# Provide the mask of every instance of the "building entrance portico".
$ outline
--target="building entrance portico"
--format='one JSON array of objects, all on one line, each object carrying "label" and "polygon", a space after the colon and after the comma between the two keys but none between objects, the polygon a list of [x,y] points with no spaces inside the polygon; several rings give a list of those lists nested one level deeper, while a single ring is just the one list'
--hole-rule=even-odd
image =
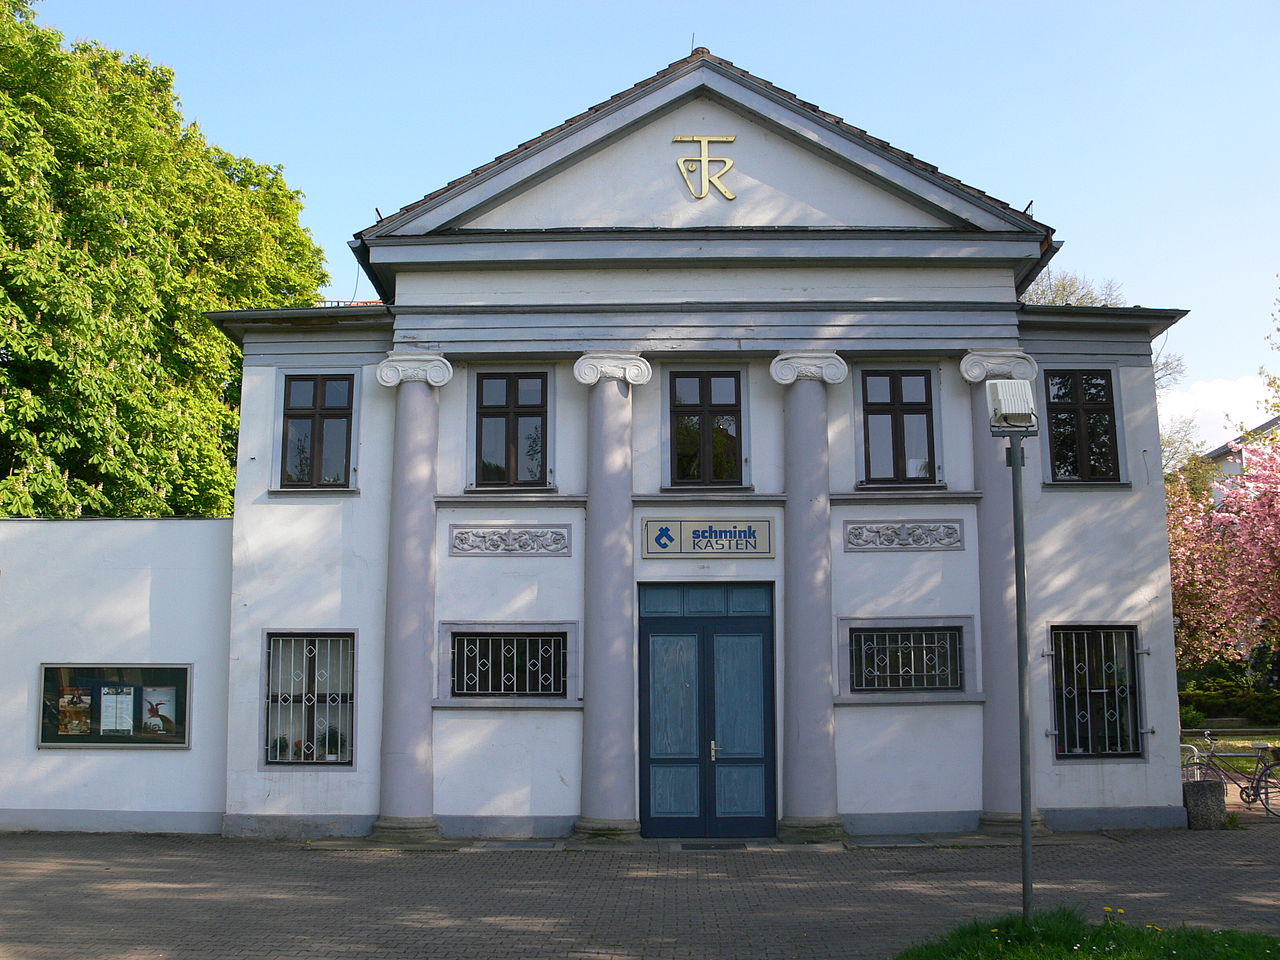
[{"label": "building entrance portico", "polygon": [[774,720],[773,587],[766,583],[641,584],[640,588],[640,816],[642,835],[650,837],[771,837],[776,829]]}]

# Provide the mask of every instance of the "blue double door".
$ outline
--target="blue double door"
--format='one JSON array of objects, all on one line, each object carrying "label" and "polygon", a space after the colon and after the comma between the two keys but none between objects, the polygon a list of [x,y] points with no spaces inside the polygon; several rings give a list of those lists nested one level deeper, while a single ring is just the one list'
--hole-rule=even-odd
[{"label": "blue double door", "polygon": [[640,584],[640,789],[642,834],[651,837],[772,837],[776,830],[773,587],[766,583]]}]

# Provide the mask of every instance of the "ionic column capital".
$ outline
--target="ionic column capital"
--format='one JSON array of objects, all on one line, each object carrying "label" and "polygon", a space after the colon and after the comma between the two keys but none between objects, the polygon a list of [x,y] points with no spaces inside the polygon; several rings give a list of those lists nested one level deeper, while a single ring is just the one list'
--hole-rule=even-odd
[{"label": "ionic column capital", "polygon": [[438,354],[430,354],[415,350],[397,350],[393,349],[378,366],[376,376],[379,383],[388,387],[395,387],[405,381],[422,381],[433,387],[441,387],[449,382],[453,375],[453,367],[446,358]]},{"label": "ionic column capital", "polygon": [[1036,362],[1027,354],[1017,349],[988,349],[970,351],[960,360],[960,373],[967,382],[977,384],[989,379],[1005,379],[1034,380],[1038,369]]},{"label": "ionic column capital", "polygon": [[574,364],[573,375],[578,382],[588,386],[593,385],[604,379],[622,380],[633,385],[642,385],[648,383],[652,376],[652,367],[640,354],[625,353],[599,352],[583,354]]},{"label": "ionic column capital", "polygon": [[838,384],[845,380],[849,371],[847,363],[834,353],[794,351],[781,353],[773,359],[770,365],[770,373],[773,379],[780,384],[789,385],[800,379],[818,380],[830,384]]}]

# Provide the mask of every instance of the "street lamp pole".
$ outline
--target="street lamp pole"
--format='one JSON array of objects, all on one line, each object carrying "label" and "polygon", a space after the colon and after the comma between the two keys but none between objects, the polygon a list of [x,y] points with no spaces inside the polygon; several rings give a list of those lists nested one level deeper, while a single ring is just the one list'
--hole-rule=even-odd
[{"label": "street lamp pole", "polygon": [[988,381],[988,405],[991,412],[991,435],[1010,439],[1005,455],[1011,468],[1015,593],[1017,675],[1019,691],[1019,745],[1022,911],[1024,923],[1031,923],[1033,895],[1032,828],[1032,789],[1030,723],[1029,651],[1027,619],[1027,596],[1023,492],[1024,438],[1038,435],[1031,382],[1016,380]]},{"label": "street lamp pole", "polygon": [[1033,877],[1032,858],[1032,807],[1030,737],[1029,651],[1027,617],[1027,597],[1022,472],[1024,457],[1022,442],[1024,434],[1010,432],[1007,453],[1011,467],[1014,553],[1017,667],[1019,690],[1020,814],[1022,866],[1022,911],[1024,922],[1030,923],[1032,911]]}]

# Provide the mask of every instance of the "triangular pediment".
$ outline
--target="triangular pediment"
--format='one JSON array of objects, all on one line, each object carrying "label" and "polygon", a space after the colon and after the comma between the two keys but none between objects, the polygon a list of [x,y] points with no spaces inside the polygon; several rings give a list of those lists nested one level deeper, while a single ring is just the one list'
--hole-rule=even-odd
[{"label": "triangular pediment", "polygon": [[891,191],[734,109],[706,98],[697,98],[651,119],[550,176],[502,199],[489,209],[454,221],[457,228],[528,230],[559,228],[819,227],[880,227],[949,228],[954,223]]},{"label": "triangular pediment", "polygon": [[699,52],[380,222],[360,235],[364,239],[422,236],[444,230],[513,231],[557,229],[808,228],[1023,231],[1045,234],[1047,228],[980,192],[706,52]]}]

